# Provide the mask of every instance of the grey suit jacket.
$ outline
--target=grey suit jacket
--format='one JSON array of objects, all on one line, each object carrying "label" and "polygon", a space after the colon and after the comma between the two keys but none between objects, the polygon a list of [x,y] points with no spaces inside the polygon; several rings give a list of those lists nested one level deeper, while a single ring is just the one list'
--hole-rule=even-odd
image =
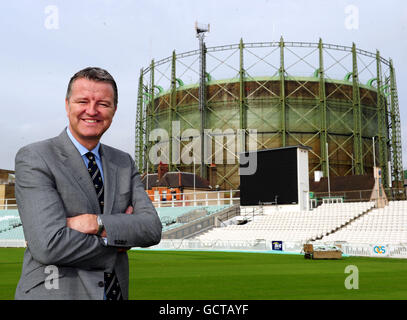
[{"label": "grey suit jacket", "polygon": [[[118,252],[119,247],[146,247],[157,244],[161,239],[162,226],[156,211],[144,189],[137,169],[131,157],[126,153],[102,144],[100,150],[104,174],[105,204],[102,218],[107,234],[107,246],[99,236],[82,233],[67,227],[65,218],[87,213],[101,214],[93,183],[82,158],[64,130],[58,137],[35,143],[22,148],[17,154],[15,162],[16,180],[15,190],[19,213],[22,221],[25,238],[28,244],[24,257],[21,277],[16,289],[15,299],[104,299],[104,272],[116,271],[124,299],[128,299],[129,271],[127,252]],[[130,204],[134,207],[133,214],[123,214]]]}]

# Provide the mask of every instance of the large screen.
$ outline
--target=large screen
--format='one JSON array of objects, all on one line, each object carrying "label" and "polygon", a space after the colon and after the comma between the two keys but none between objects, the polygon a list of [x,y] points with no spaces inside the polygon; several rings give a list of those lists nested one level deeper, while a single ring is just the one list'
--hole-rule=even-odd
[{"label": "large screen", "polygon": [[[253,174],[240,175],[240,202],[242,206],[276,203],[279,204],[298,204],[298,183],[297,160],[297,147],[288,147],[286,148],[270,149],[254,151],[257,155],[257,167]],[[239,155],[248,159],[249,153],[247,152]],[[244,168],[243,162],[241,159],[240,164],[241,168]]]}]

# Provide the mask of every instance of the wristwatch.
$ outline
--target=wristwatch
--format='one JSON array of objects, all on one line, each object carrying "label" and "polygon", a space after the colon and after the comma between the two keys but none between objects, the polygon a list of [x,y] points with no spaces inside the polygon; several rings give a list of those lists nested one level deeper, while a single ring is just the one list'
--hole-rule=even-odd
[{"label": "wristwatch", "polygon": [[98,230],[96,234],[98,236],[100,236],[104,229],[104,225],[100,216],[100,215],[97,216]]}]

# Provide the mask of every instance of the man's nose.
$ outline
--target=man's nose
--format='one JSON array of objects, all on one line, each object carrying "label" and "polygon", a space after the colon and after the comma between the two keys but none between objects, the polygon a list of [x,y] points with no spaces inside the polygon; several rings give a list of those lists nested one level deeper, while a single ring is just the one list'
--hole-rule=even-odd
[{"label": "man's nose", "polygon": [[91,102],[87,105],[86,112],[87,114],[91,116],[95,116],[98,112],[97,109],[96,104],[97,103]]}]

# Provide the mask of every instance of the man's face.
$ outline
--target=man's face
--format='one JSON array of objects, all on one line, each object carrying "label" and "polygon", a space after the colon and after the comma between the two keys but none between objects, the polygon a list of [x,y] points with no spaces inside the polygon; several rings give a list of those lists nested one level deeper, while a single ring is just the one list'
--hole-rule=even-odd
[{"label": "man's face", "polygon": [[116,110],[114,103],[114,91],[110,83],[92,81],[85,78],[79,78],[73,82],[71,90],[71,96],[66,102],[66,110],[69,121],[69,127],[72,134],[79,142],[90,150],[94,148],[99,141],[104,132],[109,128]]}]

